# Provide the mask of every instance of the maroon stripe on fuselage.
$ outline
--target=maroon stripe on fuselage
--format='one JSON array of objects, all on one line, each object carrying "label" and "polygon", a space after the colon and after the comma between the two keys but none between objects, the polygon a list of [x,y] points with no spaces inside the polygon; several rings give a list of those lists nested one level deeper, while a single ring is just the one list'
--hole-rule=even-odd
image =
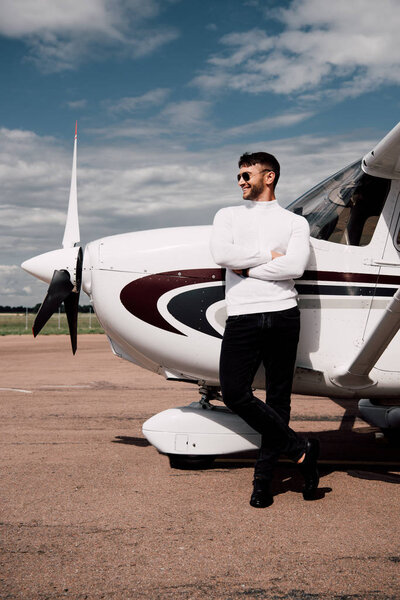
[{"label": "maroon stripe on fuselage", "polygon": [[129,312],[146,323],[170,332],[184,335],[164,319],[157,309],[157,303],[160,297],[167,292],[173,289],[198,283],[201,284],[216,281],[225,281],[225,269],[193,269],[191,270],[174,271],[155,274],[139,278],[126,285],[122,290],[120,294],[120,298],[123,305]]},{"label": "maroon stripe on fuselage", "polygon": [[308,271],[310,270],[304,272],[303,276],[301,277],[301,281],[333,281],[350,283],[374,283],[400,285],[400,277],[398,276],[369,274],[365,273],[353,273],[329,271]]}]

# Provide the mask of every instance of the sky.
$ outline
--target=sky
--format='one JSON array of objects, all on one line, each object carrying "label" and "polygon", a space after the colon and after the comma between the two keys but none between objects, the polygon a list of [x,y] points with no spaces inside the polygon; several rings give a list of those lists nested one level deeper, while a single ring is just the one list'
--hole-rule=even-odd
[{"label": "sky", "polygon": [[[168,226],[210,224],[217,209],[242,201],[236,178],[238,157],[244,152],[265,151],[275,154],[281,164],[281,179],[277,188],[277,198],[284,206],[331,174],[366,154],[400,119],[400,2],[394,0],[189,0],[1,0],[0,5],[0,305],[33,306],[44,298],[47,286],[19,269],[22,260],[61,247],[68,202],[75,121],[78,120],[78,197],[82,244],[107,235]],[[83,293],[81,303],[89,302]]]}]

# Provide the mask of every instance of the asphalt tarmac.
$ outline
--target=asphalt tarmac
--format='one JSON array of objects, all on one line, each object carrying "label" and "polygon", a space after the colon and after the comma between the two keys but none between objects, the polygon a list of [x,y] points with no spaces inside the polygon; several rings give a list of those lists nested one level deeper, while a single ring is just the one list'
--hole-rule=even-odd
[{"label": "asphalt tarmac", "polygon": [[80,336],[77,355],[73,358],[66,336],[42,336],[35,340],[27,336],[0,337],[1,375],[1,543],[0,598],[24,600],[60,599],[89,600],[173,599],[270,600],[392,600],[400,598],[400,448],[391,446],[357,416],[356,403],[294,395],[292,426],[298,431],[318,436],[322,447],[322,473],[319,498],[309,503],[302,499],[301,480],[294,466],[284,461],[279,464],[274,483],[274,505],[263,510],[249,507],[253,460],[250,455],[219,460],[207,471],[186,471],[170,469],[168,458],[159,454],[144,438],[140,427],[149,416],[166,408],[188,404],[198,398],[197,386],[170,382],[112,356],[105,335]]}]

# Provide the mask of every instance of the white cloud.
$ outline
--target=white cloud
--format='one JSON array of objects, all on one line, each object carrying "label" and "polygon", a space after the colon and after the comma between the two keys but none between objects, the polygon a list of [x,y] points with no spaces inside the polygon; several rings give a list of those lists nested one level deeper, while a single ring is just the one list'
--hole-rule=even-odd
[{"label": "white cloud", "polygon": [[[100,135],[107,139],[127,138],[129,139],[136,138],[141,141],[142,139],[159,138],[168,139],[171,147],[184,139],[186,141],[194,136],[201,137],[204,141],[216,132],[212,126],[211,109],[211,103],[201,100],[186,100],[188,101],[170,102],[158,113],[146,119],[142,118],[125,120],[111,127],[91,129],[91,134]],[[155,90],[139,97],[124,98],[113,104],[106,100],[104,105],[109,106],[109,110],[117,112],[132,111],[146,105],[156,104],[167,96],[168,90]]]},{"label": "white cloud", "polygon": [[160,0],[128,0],[84,0],[65,0],[58,2],[50,0],[4,0],[0,4],[0,35],[23,40],[29,48],[29,57],[42,71],[51,72],[73,69],[83,60],[90,58],[98,58],[101,48],[105,48],[109,51],[124,52],[136,57],[146,55],[177,37],[177,30],[165,27],[149,28],[148,21],[160,13]]},{"label": "white cloud", "polygon": [[[237,160],[244,151],[267,150],[276,155],[281,163],[282,173],[278,188],[278,199],[286,204],[329,175],[369,151],[378,140],[379,136],[357,136],[353,132],[346,137],[303,136],[275,141],[260,138],[257,143],[244,145],[242,140],[227,144],[220,139],[204,146],[204,150],[190,152],[184,145],[173,141],[171,133],[163,139],[119,140],[118,145],[101,143],[100,136],[90,146],[82,133],[78,148],[78,194],[82,242],[128,231],[180,225],[210,224],[217,208],[241,201],[236,182]],[[23,304],[27,302],[27,287],[33,287],[29,302],[32,306],[44,298],[45,287],[15,266],[33,256],[60,247],[66,218],[71,166],[72,144],[62,144],[51,138],[43,138],[31,132],[0,130],[0,185],[2,192],[0,211],[0,265],[12,264],[0,272],[0,304]]]},{"label": "white cloud", "polygon": [[171,135],[170,129],[166,126],[157,124],[150,121],[138,122],[130,120],[126,120],[112,127],[94,128],[87,129],[87,133],[101,137],[105,140],[114,140],[123,138],[132,139],[152,139],[159,136]]},{"label": "white cloud", "polygon": [[129,39],[127,37],[125,41],[127,51],[131,50],[132,55],[135,57],[141,57],[150,54],[162,46],[176,39],[179,35],[176,29],[162,29],[158,30],[154,29],[148,30],[140,30],[133,33],[133,37]]},{"label": "white cloud", "polygon": [[66,103],[68,107],[72,110],[76,110],[83,109],[87,106],[87,100],[85,99],[79,99],[81,100],[69,101]]},{"label": "white cloud", "polygon": [[[5,306],[34,306],[39,300],[37,298],[44,299],[46,287],[43,283],[28,277],[26,273],[17,265],[4,265],[0,264],[0,305]],[[32,296],[34,299],[32,303]]]},{"label": "white cloud", "polygon": [[258,29],[254,29],[246,32],[226,34],[221,40],[221,43],[226,46],[231,47],[236,49],[233,53],[226,57],[213,57],[209,59],[210,64],[223,67],[235,67],[243,63],[247,59],[257,53],[262,53],[273,49],[273,39],[267,36],[264,31]]},{"label": "white cloud", "polygon": [[[159,113],[147,118],[128,119],[115,125],[101,128],[89,129],[90,133],[108,140],[136,139],[141,143],[143,138],[148,140],[160,138],[168,141],[171,148],[190,145],[194,141],[204,144],[222,143],[236,137],[262,135],[279,127],[284,128],[297,124],[311,117],[314,113],[310,111],[287,112],[244,123],[233,127],[223,129],[217,126],[212,115],[212,103],[205,101],[195,100],[168,103]],[[139,107],[147,94],[141,97],[123,99],[111,105],[108,100],[104,103],[111,110],[115,107],[121,110],[130,108]]]},{"label": "white cloud", "polygon": [[113,31],[115,26],[108,10],[105,2],[101,0],[86,0],[82,3],[75,0],[65,0],[61,3],[50,0],[11,0],[2,0],[0,11],[1,18],[0,23],[0,33],[12,37],[19,37],[35,35],[50,31],[69,32],[73,30],[102,31],[108,35]]},{"label": "white cloud", "polygon": [[[376,88],[384,84],[400,84],[400,56],[398,50],[398,33],[400,29],[400,6],[397,0],[382,0],[378,3],[372,0],[337,0],[333,3],[323,2],[319,0],[294,0],[288,7],[275,13],[283,25],[283,31],[276,35],[269,35],[261,29],[229,34],[222,38],[221,42],[226,48],[220,55],[211,57],[206,71],[194,79],[194,84],[208,91],[229,88],[249,93],[272,92],[278,94],[302,94],[304,99],[312,99],[314,94],[338,100],[348,96],[354,96]],[[267,16],[272,18],[269,10]]]},{"label": "white cloud", "polygon": [[174,130],[179,132],[179,128],[190,128],[192,130],[199,127],[202,129],[205,123],[205,119],[208,118],[211,106],[210,102],[193,100],[194,101],[182,101],[170,104],[161,112],[161,118],[165,118],[167,122],[172,128]]},{"label": "white cloud", "polygon": [[102,103],[110,112],[115,113],[134,112],[141,108],[146,108],[149,106],[155,106],[163,103],[169,95],[170,90],[166,88],[157,88],[139,96],[125,97],[115,101],[107,100]]},{"label": "white cloud", "polygon": [[300,112],[296,113],[288,113],[271,117],[263,118],[253,122],[231,128],[224,131],[224,136],[231,137],[242,135],[248,136],[262,131],[274,129],[274,128],[290,126],[301,122],[313,116],[313,112]]}]

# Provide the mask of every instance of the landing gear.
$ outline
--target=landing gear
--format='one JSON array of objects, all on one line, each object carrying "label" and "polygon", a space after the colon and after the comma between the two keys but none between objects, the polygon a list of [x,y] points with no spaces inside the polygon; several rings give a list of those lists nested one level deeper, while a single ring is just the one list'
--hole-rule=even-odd
[{"label": "landing gear", "polygon": [[161,453],[168,456],[172,468],[179,469],[204,469],[210,467],[216,456],[238,453],[260,448],[261,436],[238,416],[232,412],[225,406],[210,401],[221,399],[218,387],[202,385],[199,390],[201,399],[188,405],[165,410],[148,419],[143,425],[142,431],[147,440]]},{"label": "landing gear", "polygon": [[361,399],[358,404],[359,409],[364,419],[369,423],[380,428],[383,434],[390,444],[398,446],[400,443],[400,405],[390,405],[367,399]]},{"label": "landing gear", "polygon": [[[170,467],[175,469],[188,470],[201,470],[210,468],[215,460],[215,455],[193,455],[169,454]],[[211,403],[212,400],[222,400],[221,395],[219,392],[219,388],[205,385],[199,386],[199,392],[201,396],[199,403],[202,409],[207,410],[215,410],[216,406]]]},{"label": "landing gear", "polygon": [[213,400],[217,400],[222,401],[222,397],[218,387],[203,385],[199,386],[199,394],[201,394],[201,398],[199,402],[203,409],[207,409],[211,410],[217,407],[210,402]]}]

